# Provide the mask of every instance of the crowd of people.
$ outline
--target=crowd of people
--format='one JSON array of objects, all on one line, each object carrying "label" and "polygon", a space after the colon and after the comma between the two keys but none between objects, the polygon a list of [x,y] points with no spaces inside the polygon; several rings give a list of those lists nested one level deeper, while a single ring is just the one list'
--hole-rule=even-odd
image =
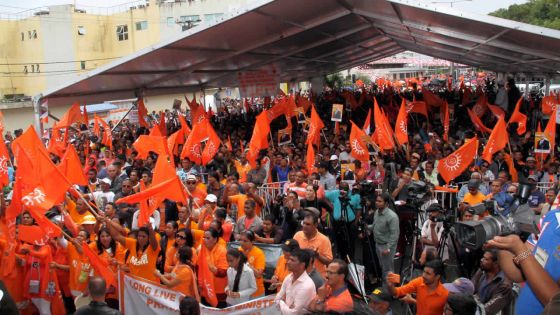
[{"label": "crowd of people", "polygon": [[[256,161],[248,161],[249,142],[257,114],[274,106],[278,99],[264,98],[240,101],[224,100],[216,112],[208,115],[223,144],[210,162],[202,166],[181,155],[182,144],[170,149],[177,176],[183,184],[187,202],[162,201],[146,221],[140,204],[120,201],[151,187],[159,157],[154,151],[141,158],[133,145],[139,136],[150,133],[150,129],[125,120],[113,128],[111,144],[94,135],[92,124],[66,128],[65,142],[76,149],[88,182],[45,214],[67,234],[38,245],[18,239],[16,248],[9,248],[6,229],[2,229],[0,269],[5,269],[10,251],[16,252],[16,262],[10,274],[1,273],[1,314],[118,314],[119,288],[105,283],[94,270],[82,245],[84,241],[115,275],[120,271],[161,284],[184,295],[181,314],[196,314],[198,303],[212,305],[200,290],[201,265],[210,270],[219,309],[273,294],[281,314],[328,313],[395,314],[406,308],[420,314],[537,314],[554,314],[558,307],[560,270],[558,248],[559,213],[555,203],[558,186],[558,150],[552,146],[550,154],[535,154],[534,135],[537,125],[545,126],[550,118],[542,114],[539,96],[529,95],[522,99],[520,111],[528,115],[527,132],[519,135],[511,124],[507,149],[495,153],[490,162],[477,157],[462,174],[448,184],[438,172],[438,163],[475,136],[484,143],[489,135],[476,129],[466,112],[482,97],[502,108],[508,119],[522,96],[511,79],[505,84],[489,79],[475,90],[468,88],[431,87],[433,93],[450,104],[453,114],[447,132],[439,109],[430,107],[427,116],[410,112],[408,122],[408,143],[389,150],[374,150],[367,161],[356,159],[350,139],[351,121],[362,127],[376,99],[391,123],[395,121],[403,97],[409,102],[422,100],[427,86],[412,85],[401,91],[389,84],[360,87],[353,92],[328,89],[317,95],[308,95],[325,125],[319,146],[314,145],[313,168],[308,167],[306,124],[290,121],[292,143],[277,145],[274,135],[289,124],[284,118],[272,120],[269,147],[260,151]],[[524,202],[530,206],[538,232],[493,236],[482,248],[468,249],[454,237],[454,222],[476,222],[497,214],[505,216],[513,214],[528,186]],[[180,115],[190,122],[193,113],[176,108],[148,115],[151,129],[164,120],[164,134],[170,135],[181,128]],[[9,167],[11,183],[4,188],[2,214],[18,194],[13,183],[19,168]],[[365,266],[365,288],[348,280],[356,264]],[[17,219],[18,230],[38,223],[25,207]],[[268,261],[263,248],[271,244],[283,252],[277,261]],[[340,123],[331,122],[332,105],[347,104]],[[497,119],[490,111],[480,117],[482,123],[491,127]],[[3,135],[8,147],[24,130]],[[434,192],[442,187],[451,192],[438,200]],[[51,151],[51,160],[58,165],[62,157],[57,151]],[[496,210],[476,208],[492,200]],[[449,266],[456,266],[458,271],[451,273]],[[548,187],[543,192],[536,184]],[[514,289],[522,285],[519,295]]]}]

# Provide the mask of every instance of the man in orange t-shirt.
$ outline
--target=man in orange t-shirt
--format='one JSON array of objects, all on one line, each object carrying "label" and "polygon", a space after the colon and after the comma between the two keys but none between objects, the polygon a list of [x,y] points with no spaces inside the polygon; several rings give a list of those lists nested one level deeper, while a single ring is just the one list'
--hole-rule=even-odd
[{"label": "man in orange t-shirt", "polygon": [[187,196],[188,198],[188,204],[193,212],[194,214],[194,210],[198,209],[202,207],[207,194],[206,192],[197,187],[197,177],[193,174],[187,175],[186,185],[188,192]]},{"label": "man in orange t-shirt", "polygon": [[339,259],[335,259],[327,268],[327,277],[326,275],[327,284],[318,289],[317,295],[311,302],[308,307],[309,310],[313,312],[324,312],[347,313],[351,312],[353,309],[353,300],[347,287],[345,279],[348,275],[348,265],[343,261]]},{"label": "man in orange t-shirt", "polygon": [[442,315],[445,306],[449,292],[441,283],[441,277],[444,270],[444,266],[442,261],[438,259],[426,262],[422,276],[414,279],[407,284],[397,288],[392,278],[395,275],[391,273],[387,276],[387,287],[389,292],[396,297],[401,297],[407,294],[417,293],[416,294],[417,315]]},{"label": "man in orange t-shirt", "polygon": [[224,201],[229,204],[235,204],[237,208],[237,215],[233,216],[230,211],[230,216],[234,217],[238,219],[245,215],[244,211],[245,207],[245,202],[250,199],[255,201],[256,205],[255,212],[257,216],[260,216],[261,210],[264,205],[264,201],[257,193],[257,188],[255,184],[249,183],[247,186],[247,194],[239,194],[239,187],[235,184],[229,184],[225,186],[224,193]]},{"label": "man in orange t-shirt", "polygon": [[312,249],[315,253],[315,266],[317,271],[322,275],[323,279],[326,275],[326,266],[331,263],[333,258],[331,242],[328,237],[319,232],[317,228],[319,218],[312,213],[308,213],[304,216],[302,231],[297,232],[294,236],[294,239],[298,242],[301,249]]}]

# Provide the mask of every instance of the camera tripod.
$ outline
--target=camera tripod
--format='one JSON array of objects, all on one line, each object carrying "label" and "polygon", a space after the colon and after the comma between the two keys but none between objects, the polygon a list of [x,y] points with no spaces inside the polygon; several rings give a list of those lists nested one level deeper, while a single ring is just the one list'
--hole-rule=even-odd
[{"label": "camera tripod", "polygon": [[[440,240],[438,248],[438,258],[444,261],[446,250],[447,248],[448,255],[447,259],[451,259],[451,253],[449,253],[449,241],[451,242],[454,256],[457,268],[459,272],[459,276],[470,277],[470,275],[466,269],[464,260],[459,259],[459,250],[455,236],[455,232],[451,230],[451,222],[443,222],[443,231]],[[448,266],[450,266],[449,261],[448,262]]]},{"label": "camera tripod", "polygon": [[[405,233],[405,237],[406,243],[403,256],[401,260],[400,268],[400,272],[399,272],[402,276],[402,282],[403,284],[413,279],[417,253],[417,249],[419,242],[419,238],[421,234],[420,228],[423,224],[425,220],[424,212],[418,209],[413,208],[416,212],[416,216],[412,223],[410,221],[411,229],[411,233]],[[406,259],[410,259],[409,265],[403,268]],[[410,255],[405,254],[409,251],[405,249],[410,246],[412,246],[411,250]]]}]

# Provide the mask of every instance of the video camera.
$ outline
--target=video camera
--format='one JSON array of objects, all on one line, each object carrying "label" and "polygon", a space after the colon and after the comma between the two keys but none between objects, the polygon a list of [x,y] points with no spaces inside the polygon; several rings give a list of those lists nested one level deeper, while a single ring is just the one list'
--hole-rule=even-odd
[{"label": "video camera", "polygon": [[[512,205],[510,214],[506,216],[495,210],[494,202],[491,201],[493,209],[490,216],[485,217],[483,220],[477,221],[456,222],[455,227],[456,233],[459,244],[470,249],[476,249],[481,248],[483,244],[497,236],[503,236],[511,234],[534,233],[538,233],[538,229],[535,220],[534,214],[527,202],[533,188],[535,184],[521,184]],[[484,208],[480,213],[484,212],[490,204],[483,203],[482,206],[478,205],[472,208],[479,211]]]}]

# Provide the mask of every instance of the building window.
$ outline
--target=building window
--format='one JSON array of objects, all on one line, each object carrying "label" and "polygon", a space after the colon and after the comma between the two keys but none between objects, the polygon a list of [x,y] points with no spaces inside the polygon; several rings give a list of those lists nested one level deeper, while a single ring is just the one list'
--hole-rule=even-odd
[{"label": "building window", "polygon": [[85,70],[86,66],[86,62],[85,61],[81,61],[80,64],[81,70]]},{"label": "building window", "polygon": [[174,18],[172,17],[168,17],[167,20],[167,26],[172,27],[175,23]]},{"label": "building window", "polygon": [[116,30],[118,40],[121,41],[128,40],[128,25],[121,25],[117,26],[117,32]]},{"label": "building window", "polygon": [[21,32],[21,41],[24,41],[25,37],[25,33],[23,32]]},{"label": "building window", "polygon": [[214,14],[205,14],[204,17],[205,22],[209,23],[213,23],[217,21],[218,20],[222,19],[222,18],[224,14],[222,13],[218,13]]},{"label": "building window", "polygon": [[32,32],[32,37],[35,39],[37,39],[37,32],[38,31],[34,30]]},{"label": "building window", "polygon": [[180,16],[180,22],[200,22],[200,16],[198,15],[190,15],[186,16]]},{"label": "building window", "polygon": [[137,31],[146,30],[148,27],[148,22],[146,21],[141,21],[136,23],[136,29]]},{"label": "building window", "polygon": [[83,26],[78,26],[78,35],[85,35],[86,33],[85,27]]}]

